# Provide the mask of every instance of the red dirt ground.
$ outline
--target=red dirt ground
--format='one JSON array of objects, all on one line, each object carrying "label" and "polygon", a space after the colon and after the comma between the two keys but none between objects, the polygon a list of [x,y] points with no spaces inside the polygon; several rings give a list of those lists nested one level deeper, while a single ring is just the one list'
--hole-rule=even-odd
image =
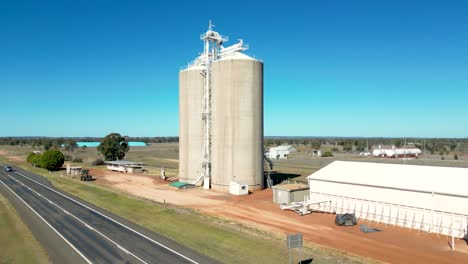
[{"label": "red dirt ground", "polygon": [[134,195],[160,202],[164,201],[175,204],[197,209],[203,212],[226,219],[233,220],[265,231],[283,235],[290,233],[302,232],[306,241],[354,254],[389,263],[468,263],[468,245],[462,240],[457,241],[455,251],[450,250],[448,237],[425,233],[393,226],[361,221],[372,227],[382,228],[383,232],[365,234],[360,231],[358,226],[350,227],[339,227],[334,224],[334,215],[317,213],[301,216],[291,211],[282,211],[277,204],[272,203],[272,189],[259,191],[247,196],[236,196],[199,189],[195,189],[179,191],[168,187],[168,183],[152,176],[117,173],[95,169],[90,171],[97,179],[96,184],[110,186]]}]

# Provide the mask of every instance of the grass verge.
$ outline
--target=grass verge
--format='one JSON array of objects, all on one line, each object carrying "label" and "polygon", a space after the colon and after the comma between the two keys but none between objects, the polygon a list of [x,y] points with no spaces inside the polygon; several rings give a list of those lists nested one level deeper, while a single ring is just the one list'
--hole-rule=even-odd
[{"label": "grass verge", "polygon": [[36,240],[28,228],[21,220],[17,214],[16,211],[5,197],[0,194],[0,263],[49,263],[48,257],[45,251]]}]

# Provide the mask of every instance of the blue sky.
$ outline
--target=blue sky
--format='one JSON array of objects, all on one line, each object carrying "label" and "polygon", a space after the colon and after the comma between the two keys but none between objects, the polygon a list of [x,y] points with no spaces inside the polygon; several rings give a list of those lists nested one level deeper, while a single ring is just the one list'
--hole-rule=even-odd
[{"label": "blue sky", "polygon": [[61,1],[0,1],[0,118],[0,136],[104,136],[113,131],[132,136],[178,136],[178,70],[203,50],[199,35],[206,31],[208,20],[212,19],[218,31],[231,39],[230,44],[240,37],[251,47],[246,53],[264,60],[264,80],[265,136],[313,136],[468,137],[468,1],[211,1],[156,1],[65,0]]}]

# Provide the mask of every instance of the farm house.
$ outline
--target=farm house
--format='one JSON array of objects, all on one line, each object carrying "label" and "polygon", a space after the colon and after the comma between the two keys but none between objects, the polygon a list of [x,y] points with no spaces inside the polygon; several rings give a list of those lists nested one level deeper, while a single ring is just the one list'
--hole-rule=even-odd
[{"label": "farm house", "polygon": [[310,200],[315,201],[332,201],[314,205],[313,210],[341,213],[355,213],[357,217],[381,223],[390,224],[423,231],[458,237],[467,236],[468,220],[468,168],[461,168],[389,164],[361,162],[336,161],[307,177],[310,188]]}]

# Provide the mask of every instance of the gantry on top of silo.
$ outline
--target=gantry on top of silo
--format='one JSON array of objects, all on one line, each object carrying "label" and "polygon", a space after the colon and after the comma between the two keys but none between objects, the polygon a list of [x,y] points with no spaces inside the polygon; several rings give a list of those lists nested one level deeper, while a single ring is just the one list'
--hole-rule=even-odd
[{"label": "gantry on top of silo", "polygon": [[179,77],[180,99],[179,97],[180,129],[179,174],[180,181],[196,184],[202,183],[206,189],[211,188],[222,190],[228,190],[231,182],[235,182],[241,185],[248,185],[250,190],[263,189],[263,63],[242,53],[248,48],[241,39],[237,44],[225,48],[221,45],[228,40],[217,32],[213,31],[211,22],[207,32],[200,37],[204,42],[204,51],[186,69],[181,71]]}]

